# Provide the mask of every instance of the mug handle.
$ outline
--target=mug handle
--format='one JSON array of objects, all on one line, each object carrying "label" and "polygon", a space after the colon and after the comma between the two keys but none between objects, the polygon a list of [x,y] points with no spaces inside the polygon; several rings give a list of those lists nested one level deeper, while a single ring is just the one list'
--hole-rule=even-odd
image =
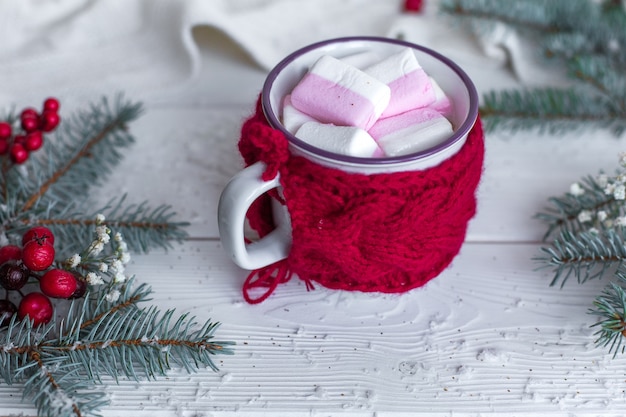
[{"label": "mug handle", "polygon": [[273,180],[265,181],[260,178],[266,167],[266,163],[259,161],[244,169],[231,178],[221,194],[218,206],[218,227],[223,247],[237,265],[244,269],[253,270],[265,267],[286,258],[288,255],[291,244],[291,229],[288,217],[281,220],[274,209],[274,215],[277,228],[259,240],[246,245],[244,237],[244,228],[247,212],[251,205],[258,197],[271,190],[280,186],[280,176],[279,172]]}]

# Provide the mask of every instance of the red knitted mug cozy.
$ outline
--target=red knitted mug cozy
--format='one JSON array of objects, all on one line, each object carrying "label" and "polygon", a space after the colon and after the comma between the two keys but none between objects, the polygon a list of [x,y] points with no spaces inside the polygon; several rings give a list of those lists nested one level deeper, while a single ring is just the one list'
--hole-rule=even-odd
[{"label": "red knitted mug cozy", "polygon": [[[459,251],[466,235],[467,224],[476,212],[476,190],[482,173],[484,150],[484,138],[480,118],[475,124],[461,149],[451,157],[434,167],[425,170],[365,175],[322,166],[300,156],[292,155],[288,148],[288,141],[282,132],[271,127],[266,120],[259,101],[254,115],[243,124],[238,148],[247,166],[262,160],[267,166],[262,179],[270,181],[279,171],[284,200],[292,223],[292,245],[287,258],[272,265],[252,272],[245,281],[243,288],[244,298],[250,303],[257,303],[266,299],[280,283],[288,281],[294,274],[305,282],[309,290],[314,281],[328,288],[369,292],[400,293],[423,285],[447,267]],[[247,214],[250,225],[262,237],[274,229],[270,199],[280,197],[274,192],[262,196],[253,203]],[[254,299],[251,293],[260,289],[263,293]]]}]

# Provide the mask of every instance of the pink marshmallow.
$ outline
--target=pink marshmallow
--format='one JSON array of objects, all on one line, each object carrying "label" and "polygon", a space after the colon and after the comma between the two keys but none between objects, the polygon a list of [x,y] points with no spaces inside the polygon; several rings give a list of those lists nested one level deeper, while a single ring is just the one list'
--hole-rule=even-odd
[{"label": "pink marshmallow", "polygon": [[389,103],[391,93],[388,86],[354,67],[330,56],[326,55],[317,60],[308,72],[296,86],[291,93],[291,102],[295,108],[324,123],[346,126],[355,126],[366,130],[373,125],[383,112]]},{"label": "pink marshmallow", "polygon": [[387,156],[395,156],[404,155],[425,150],[439,144],[453,133],[452,125],[446,118],[436,111],[427,107],[412,110],[399,115],[379,120],[368,132],[376,141]]},{"label": "pink marshmallow", "polygon": [[363,71],[389,86],[391,91],[391,98],[388,106],[381,115],[382,118],[393,116],[416,108],[425,107],[435,102],[435,93],[429,77],[419,64],[415,55],[410,48],[406,48],[401,52],[390,56],[382,61],[367,68]]},{"label": "pink marshmallow", "polygon": [[446,117],[450,116],[452,112],[452,104],[451,100],[447,97],[445,93],[434,79],[431,76],[430,79],[433,89],[435,92],[435,102],[427,106],[437,111]]},{"label": "pink marshmallow", "polygon": [[316,120],[306,114],[301,112],[292,105],[290,95],[286,95],[283,100],[282,117],[282,123],[286,130],[293,134],[306,122],[314,121]]},{"label": "pink marshmallow", "polygon": [[316,122],[306,122],[300,127],[296,133],[296,137],[316,147],[335,153],[359,157],[373,157],[379,148],[377,144],[367,131],[356,127],[348,126],[338,126],[330,124],[324,124]]}]

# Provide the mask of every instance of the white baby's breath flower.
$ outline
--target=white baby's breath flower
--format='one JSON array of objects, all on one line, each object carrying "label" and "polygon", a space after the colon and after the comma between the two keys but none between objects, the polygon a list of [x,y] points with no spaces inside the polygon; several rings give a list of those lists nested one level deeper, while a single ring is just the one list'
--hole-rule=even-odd
[{"label": "white baby's breath flower", "polygon": [[582,223],[588,222],[592,220],[592,215],[590,211],[586,210],[582,210],[578,215],[577,220]]},{"label": "white baby's breath flower", "polygon": [[109,302],[114,302],[118,300],[121,294],[119,290],[113,289],[115,290],[111,290],[105,297],[105,299]]},{"label": "white baby's breath flower", "polygon": [[123,240],[123,238],[120,232],[116,232],[114,235],[114,240],[118,242],[122,242]]},{"label": "white baby's breath flower", "polygon": [[122,273],[118,272],[114,275],[113,281],[117,284],[125,282],[127,277]]},{"label": "white baby's breath flower", "polygon": [[615,219],[615,225],[622,226],[626,226],[626,216],[621,216]]},{"label": "white baby's breath flower", "polygon": [[104,243],[100,240],[97,240],[93,242],[90,248],[90,255],[95,256],[99,254],[103,251],[104,247]]},{"label": "white baby's breath flower", "polygon": [[615,188],[613,192],[613,197],[617,200],[624,200],[626,197],[626,187],[624,184],[620,184],[615,186]]},{"label": "white baby's breath flower", "polygon": [[608,213],[607,215],[606,211],[601,210],[597,212],[597,217],[599,221],[604,222],[608,217]]},{"label": "white baby's breath flower", "polygon": [[600,187],[605,188],[608,184],[608,176],[605,174],[600,174],[596,179],[597,182]]},{"label": "white baby's breath flower", "polygon": [[103,272],[107,272],[108,270],[108,264],[101,262],[98,267],[99,271]]},{"label": "white baby's breath flower", "polygon": [[588,230],[588,231],[590,234],[597,235],[599,234],[599,230],[597,228],[593,227]]},{"label": "white baby's breath flower", "polygon": [[621,165],[626,167],[626,152],[623,152],[619,154],[619,162]]},{"label": "white baby's breath flower", "polygon": [[78,266],[82,260],[80,255],[79,254],[75,254],[66,260],[67,267],[74,268]]},{"label": "white baby's breath flower", "polygon": [[577,196],[583,195],[585,192],[585,190],[581,187],[579,183],[575,182],[577,183],[573,183],[570,187],[570,194]]},{"label": "white baby's breath flower", "polygon": [[125,265],[129,263],[131,258],[130,254],[127,252],[123,252],[119,255],[118,259]]},{"label": "white baby's breath flower", "polygon": [[125,268],[123,264],[119,259],[116,259],[111,263],[110,268],[113,272],[122,273],[125,271]]},{"label": "white baby's breath flower", "polygon": [[100,239],[109,239],[110,230],[109,228],[103,225],[96,227],[96,234],[99,240]]},{"label": "white baby's breath flower", "polygon": [[97,274],[93,272],[89,272],[86,277],[87,283],[94,286],[96,285],[100,285],[104,283],[103,279]]},{"label": "white baby's breath flower", "polygon": [[604,188],[604,193],[607,195],[611,195],[614,193],[615,189],[615,184],[611,183],[608,183]]},{"label": "white baby's breath flower", "polygon": [[127,252],[128,251],[128,247],[126,242],[124,241],[120,241],[118,244],[118,249],[123,252]]},{"label": "white baby's breath flower", "polygon": [[99,213],[100,214],[97,214],[95,218],[96,224],[96,225],[100,225],[100,224],[104,223],[105,219],[105,216],[103,214]]}]

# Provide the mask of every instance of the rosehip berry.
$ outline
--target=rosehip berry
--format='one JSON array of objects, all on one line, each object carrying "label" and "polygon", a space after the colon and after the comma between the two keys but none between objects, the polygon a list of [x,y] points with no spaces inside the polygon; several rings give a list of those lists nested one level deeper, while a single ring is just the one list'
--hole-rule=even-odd
[{"label": "rosehip berry", "polygon": [[43,144],[43,136],[41,131],[34,131],[27,134],[25,139],[24,146],[28,151],[35,151],[41,148]]},{"label": "rosehip berry", "polygon": [[54,245],[55,238],[51,230],[44,226],[34,226],[25,232],[22,238],[22,245],[25,245],[32,240],[41,240],[45,243],[52,245]]},{"label": "rosehip berry", "polygon": [[13,162],[17,164],[22,164],[27,160],[29,156],[29,152],[25,148],[23,144],[19,143],[15,143],[10,149],[10,155]]},{"label": "rosehip berry", "polygon": [[60,122],[60,117],[56,111],[49,110],[45,110],[41,116],[39,122],[39,128],[45,132],[49,132],[53,130],[57,127]]},{"label": "rosehip berry", "polygon": [[54,261],[55,254],[55,250],[53,246],[43,240],[36,239],[30,241],[24,245],[22,252],[22,261],[26,267],[34,271],[42,271],[51,266]]},{"label": "rosehip berry", "polygon": [[18,290],[22,288],[27,282],[30,276],[30,272],[24,265],[15,263],[4,263],[0,268],[0,285],[8,290]]},{"label": "rosehip berry", "polygon": [[40,289],[47,296],[55,298],[68,298],[72,296],[76,290],[78,286],[76,277],[69,271],[58,269],[52,269],[43,275],[40,280]]},{"label": "rosehip berry", "polygon": [[11,301],[7,300],[0,300],[0,327],[4,327],[9,324],[12,317],[17,311],[17,307]]},{"label": "rosehip berry", "polygon": [[0,138],[0,155],[4,155],[5,154],[9,151],[10,145],[8,140]]},{"label": "rosehip berry", "polygon": [[60,106],[59,102],[56,98],[52,97],[48,97],[44,102],[43,107],[44,110],[58,111]]},{"label": "rosehip berry", "polygon": [[53,313],[53,307],[49,298],[43,294],[38,292],[33,292],[24,296],[21,301],[18,308],[18,317],[21,319],[28,318],[33,321],[34,326],[47,323],[52,319]]},{"label": "rosehip berry", "polygon": [[29,107],[30,108],[25,108],[20,114],[20,119],[28,118],[32,117],[33,118],[38,118],[39,116],[39,114],[35,108]]},{"label": "rosehip berry", "polygon": [[0,139],[5,139],[5,140],[10,138],[12,134],[12,128],[10,124],[6,122],[0,122]]},{"label": "rosehip berry", "polygon": [[74,299],[79,298],[84,296],[87,290],[87,285],[84,279],[78,278],[76,278],[76,282],[77,284],[76,289],[69,298]]},{"label": "rosehip berry", "polygon": [[39,127],[39,119],[37,116],[33,117],[34,116],[25,116],[21,117],[21,126],[24,131],[28,132],[32,132],[38,129]]},{"label": "rosehip berry", "polygon": [[20,247],[15,245],[7,245],[0,248],[0,265],[12,260],[15,261],[21,260],[22,256],[22,251]]}]

